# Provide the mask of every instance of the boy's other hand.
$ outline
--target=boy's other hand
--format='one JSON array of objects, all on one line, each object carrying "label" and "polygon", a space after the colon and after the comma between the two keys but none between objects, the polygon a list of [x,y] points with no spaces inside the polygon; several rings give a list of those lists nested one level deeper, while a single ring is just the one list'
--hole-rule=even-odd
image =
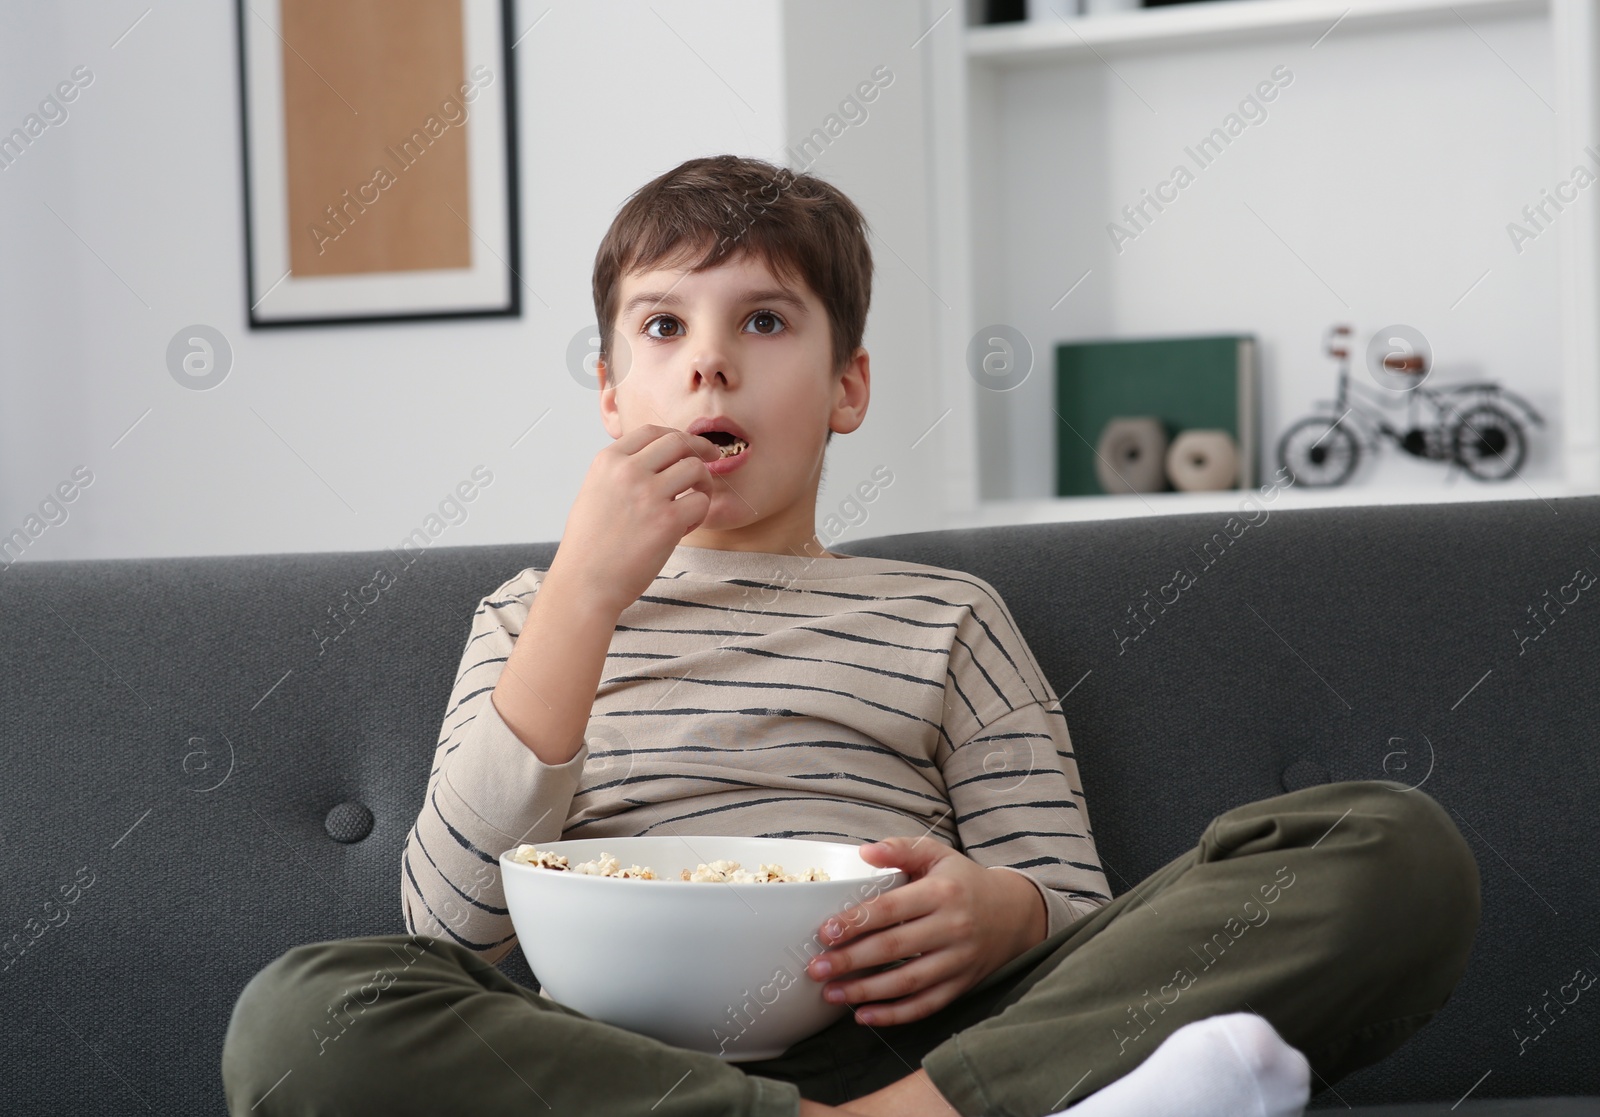
[{"label": "boy's other hand", "polygon": [[[936,839],[895,837],[860,847],[860,854],[870,865],[903,869],[912,879],[900,887],[885,891],[824,923],[817,938],[832,948],[810,961],[806,974],[816,980],[830,980],[823,994],[836,1003],[880,1002],[857,1009],[857,1020],[874,1025],[906,1023],[929,1015],[950,1003],[1031,945],[1029,928],[1043,920],[1044,902],[1031,882],[1010,870],[986,868]],[[909,958],[904,964],[864,976],[862,971]],[[831,967],[828,973],[818,972],[823,961]],[[828,996],[837,989],[843,997]]]},{"label": "boy's other hand", "polygon": [[584,588],[596,602],[618,614],[638,599],[660,572],[673,549],[708,516],[714,483],[705,462],[719,459],[722,450],[708,439],[666,426],[647,424],[626,433],[596,455],[571,509],[550,572],[551,579]]}]

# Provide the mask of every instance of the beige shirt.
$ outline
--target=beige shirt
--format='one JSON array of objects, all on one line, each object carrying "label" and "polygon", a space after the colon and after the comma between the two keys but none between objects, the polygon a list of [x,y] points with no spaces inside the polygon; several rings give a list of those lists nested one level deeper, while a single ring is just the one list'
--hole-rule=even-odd
[{"label": "beige shirt", "polygon": [[985,866],[1004,867],[1030,878],[1045,899],[1049,935],[1110,901],[1065,720],[1052,689],[995,589],[970,574],[921,564],[869,557],[818,558],[678,546],[647,591],[619,615],[581,748],[565,765],[545,765],[506,725],[489,699],[546,571],[525,568],[480,602],[462,655],[420,812],[405,844],[401,869],[404,918],[409,931],[450,938],[495,962],[516,942],[499,881],[498,855],[521,842],[654,834],[770,836],[865,844],[895,835],[934,837]]}]

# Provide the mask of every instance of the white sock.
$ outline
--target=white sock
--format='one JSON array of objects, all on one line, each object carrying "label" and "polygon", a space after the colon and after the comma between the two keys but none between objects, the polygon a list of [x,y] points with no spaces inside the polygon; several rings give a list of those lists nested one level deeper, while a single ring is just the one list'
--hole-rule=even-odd
[{"label": "white sock", "polygon": [[1257,1014],[1241,1012],[1210,1017],[1181,1026],[1133,1071],[1052,1117],[1300,1117],[1310,1096],[1310,1067],[1304,1055],[1283,1041],[1269,1022]]}]

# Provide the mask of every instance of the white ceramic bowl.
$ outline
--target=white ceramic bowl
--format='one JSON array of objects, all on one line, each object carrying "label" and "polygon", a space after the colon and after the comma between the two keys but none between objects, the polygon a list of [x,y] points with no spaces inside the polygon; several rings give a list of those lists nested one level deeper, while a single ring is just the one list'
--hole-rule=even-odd
[{"label": "white ceramic bowl", "polygon": [[[808,840],[691,835],[599,838],[532,843],[539,849],[565,855],[573,865],[610,853],[625,867],[635,864],[653,869],[661,880],[604,877],[538,868],[500,857],[506,903],[523,951],[546,996],[593,1018],[679,1046],[736,1061],[771,1058],[849,1012],[851,1006],[824,1001],[821,983],[805,973],[807,962],[825,949],[816,934],[830,915],[849,919],[858,905],[910,880],[903,870],[875,867],[861,859],[856,845]],[[814,866],[830,875],[827,881],[748,883],[682,881],[678,872],[720,859],[735,861],[748,872],[773,862],[792,875]]]}]

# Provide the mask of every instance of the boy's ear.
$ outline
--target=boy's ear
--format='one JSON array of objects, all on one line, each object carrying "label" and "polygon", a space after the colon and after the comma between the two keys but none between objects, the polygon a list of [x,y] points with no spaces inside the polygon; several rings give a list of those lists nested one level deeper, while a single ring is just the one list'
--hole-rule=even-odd
[{"label": "boy's ear", "polygon": [[623,430],[619,409],[616,400],[616,389],[610,382],[610,372],[604,360],[596,358],[596,370],[600,385],[598,394],[603,426],[614,440],[621,437]]},{"label": "boy's ear", "polygon": [[870,363],[867,349],[863,346],[857,348],[850,358],[835,387],[835,399],[830,421],[830,431],[847,434],[857,430],[864,420],[870,400]]},{"label": "boy's ear", "polygon": [[620,438],[624,431],[616,396],[620,382],[628,375],[631,365],[631,351],[628,340],[623,331],[614,329],[612,333],[609,360],[596,353],[595,368],[598,383],[603,424],[614,439]]}]

